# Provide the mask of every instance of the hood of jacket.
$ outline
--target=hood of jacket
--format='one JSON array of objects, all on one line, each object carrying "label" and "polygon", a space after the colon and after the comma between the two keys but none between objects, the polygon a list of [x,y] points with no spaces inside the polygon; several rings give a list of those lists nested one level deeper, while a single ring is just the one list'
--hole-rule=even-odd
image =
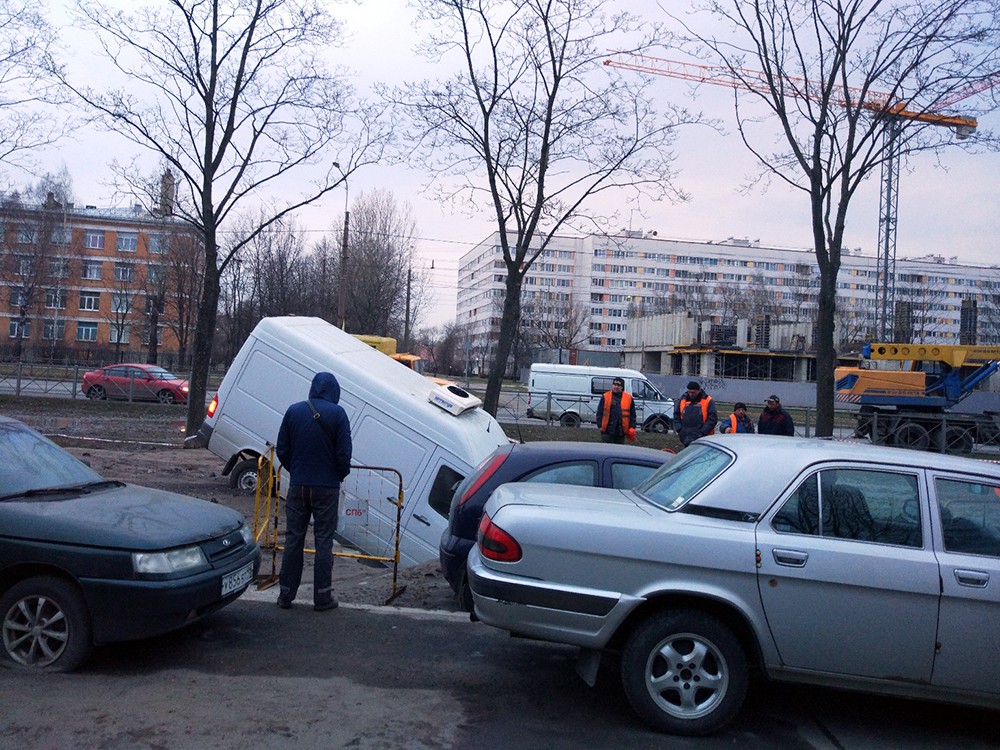
[{"label": "hood of jacket", "polygon": [[309,399],[320,399],[335,403],[339,403],[341,388],[336,378],[332,373],[326,372],[319,372],[314,377],[312,381],[309,393]]}]

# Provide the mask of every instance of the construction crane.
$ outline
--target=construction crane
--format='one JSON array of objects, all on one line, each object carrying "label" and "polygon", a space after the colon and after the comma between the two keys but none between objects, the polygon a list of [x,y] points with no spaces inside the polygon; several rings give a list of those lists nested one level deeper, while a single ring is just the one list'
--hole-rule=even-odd
[{"label": "construction crane", "polygon": [[[854,105],[886,115],[886,125],[883,134],[886,159],[882,164],[877,267],[880,275],[876,287],[876,329],[884,341],[891,334],[895,297],[896,230],[898,210],[899,143],[904,121],[914,121],[953,129],[958,139],[966,139],[974,133],[978,125],[975,118],[908,109],[906,104],[885,93],[848,87],[837,87],[840,96],[834,101],[841,106]],[[709,66],[672,60],[636,53],[613,52],[615,56],[604,60],[606,66],[700,83],[743,89],[765,94],[771,93],[773,83],[764,72],[737,67]],[[796,98],[820,101],[823,94],[808,80],[791,76],[782,76],[781,83]],[[944,109],[974,94],[991,87],[1000,79],[1000,73],[995,73],[956,93],[953,97],[938,103],[938,109]]]}]

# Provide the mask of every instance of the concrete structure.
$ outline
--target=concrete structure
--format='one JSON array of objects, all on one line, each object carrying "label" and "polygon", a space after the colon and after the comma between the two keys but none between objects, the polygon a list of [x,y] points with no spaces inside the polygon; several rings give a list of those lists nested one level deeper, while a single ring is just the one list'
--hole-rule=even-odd
[{"label": "concrete structure", "polygon": [[[535,345],[550,348],[561,346],[624,354],[624,365],[669,374],[674,368],[649,361],[649,351],[667,345],[709,346],[800,354],[787,379],[811,379],[808,364],[817,305],[818,269],[813,250],[763,246],[758,240],[695,241],[659,238],[653,233],[627,232],[619,236],[556,237],[542,253],[524,279],[524,330],[541,334],[563,326],[564,341],[554,344],[537,335]],[[1000,268],[960,264],[955,256],[935,256],[896,259],[896,339],[956,344],[973,334],[979,344],[1000,344]],[[466,351],[476,372],[486,367],[498,329],[506,273],[497,233],[467,252],[460,262],[456,320],[466,330]],[[838,284],[838,335],[843,348],[872,338],[879,273],[875,255],[853,249],[844,253]],[[643,343],[629,336],[629,329],[648,315],[684,313],[672,323],[684,329]],[[639,349],[639,362],[628,352]]]},{"label": "concrete structure", "polygon": [[182,274],[200,278],[200,240],[190,227],[169,214],[168,202],[155,215],[137,206],[127,209],[102,209],[58,204],[51,195],[45,205],[25,205],[15,196],[0,197],[0,297],[7,336],[0,349],[5,357],[100,363],[128,359],[144,361],[154,327],[163,364],[174,367],[178,346],[174,325],[182,305],[176,305],[179,289],[196,290],[200,285],[178,277]]}]

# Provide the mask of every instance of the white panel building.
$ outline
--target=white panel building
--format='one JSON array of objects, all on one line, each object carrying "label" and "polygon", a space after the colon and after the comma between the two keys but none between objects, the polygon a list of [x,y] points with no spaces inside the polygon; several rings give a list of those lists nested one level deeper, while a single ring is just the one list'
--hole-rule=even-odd
[{"label": "white panel building", "polygon": [[[748,335],[753,336],[753,321],[766,319],[769,325],[810,329],[815,316],[818,269],[813,250],[764,246],[757,240],[694,241],[659,238],[654,233],[628,232],[618,236],[555,237],[526,276],[522,301],[526,326],[542,329],[561,326],[584,327],[580,336],[564,331],[576,348],[619,353],[625,346],[630,316],[686,312],[701,322],[736,328],[737,319],[751,320]],[[904,259],[901,252],[895,266],[896,334],[916,342],[960,344],[960,332],[975,331],[977,344],[1000,345],[1000,267],[960,264],[956,256],[936,255]],[[492,235],[462,257],[459,270],[456,321],[466,329],[466,350],[474,370],[484,369],[499,327],[506,273],[498,234]],[[857,249],[844,252],[838,283],[838,332],[844,342],[873,338],[876,319],[876,290],[881,282],[876,256]]]}]

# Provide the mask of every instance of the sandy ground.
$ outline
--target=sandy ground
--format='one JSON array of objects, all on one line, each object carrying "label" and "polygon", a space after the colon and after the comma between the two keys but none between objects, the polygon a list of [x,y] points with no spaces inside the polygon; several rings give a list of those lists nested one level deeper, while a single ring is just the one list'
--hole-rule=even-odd
[{"label": "sandy ground", "polygon": [[[66,447],[69,451],[86,462],[104,477],[195,496],[232,507],[252,520],[255,508],[255,496],[230,489],[228,477],[221,476],[223,462],[205,449],[183,449],[178,446],[138,446],[134,443],[106,447],[102,444],[77,444]],[[394,589],[392,568],[377,562],[355,560],[338,554],[334,564],[335,595],[343,603],[381,605],[391,599],[391,606],[453,611],[459,611],[457,602],[436,561],[398,570]],[[257,584],[262,596],[277,595],[276,586],[269,589],[267,577],[280,569],[280,554],[264,549],[262,558],[261,579]],[[311,555],[307,555],[304,583],[297,595],[303,606],[311,605]],[[334,552],[351,553],[349,549],[337,547]]]}]

